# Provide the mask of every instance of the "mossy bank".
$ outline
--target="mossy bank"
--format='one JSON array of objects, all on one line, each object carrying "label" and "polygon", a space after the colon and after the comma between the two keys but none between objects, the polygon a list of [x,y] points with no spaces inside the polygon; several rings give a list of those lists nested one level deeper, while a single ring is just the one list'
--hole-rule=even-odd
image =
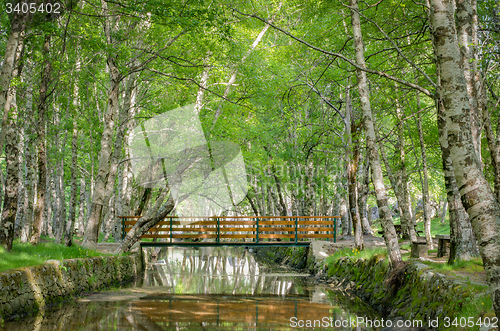
[{"label": "mossy bank", "polygon": [[74,259],[60,261],[52,260],[38,266],[19,268],[0,273],[0,325],[2,320],[41,309],[46,306],[54,304],[70,298],[81,293],[99,290],[113,285],[128,282],[139,276],[142,271],[142,256],[137,253],[126,256],[111,256]]},{"label": "mossy bank", "polygon": [[[495,317],[492,312],[487,286],[458,279],[438,273],[427,265],[416,261],[409,261],[395,270],[391,269],[385,256],[376,255],[368,259],[351,257],[325,258],[328,254],[317,252],[317,246],[306,248],[262,248],[257,251],[257,255],[270,262],[285,264],[291,267],[305,270],[330,284],[332,288],[340,289],[354,294],[383,316],[393,321],[421,320],[423,328],[440,330],[449,329],[459,329],[468,330],[479,329],[479,326],[470,327],[464,325],[460,326],[460,320],[469,322],[468,317],[473,317],[475,322],[486,317],[490,320]],[[437,326],[429,325],[429,321],[439,321]]]}]

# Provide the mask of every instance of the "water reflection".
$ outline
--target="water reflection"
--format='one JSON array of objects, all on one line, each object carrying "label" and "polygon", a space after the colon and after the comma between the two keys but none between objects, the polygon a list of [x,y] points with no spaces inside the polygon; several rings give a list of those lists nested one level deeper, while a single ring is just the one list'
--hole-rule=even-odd
[{"label": "water reflection", "polygon": [[[200,250],[171,248],[160,253],[157,263],[150,264],[144,276],[130,287],[94,294],[77,301],[64,303],[52,309],[4,325],[3,330],[194,330],[298,330],[297,321],[317,320],[323,323],[319,329],[334,329],[325,326],[328,321],[347,320],[359,316],[376,317],[371,310],[355,299],[338,292],[333,294],[321,286],[313,285],[305,274],[278,272],[268,269],[257,262],[252,254],[242,249],[204,248]],[[339,330],[365,330],[361,328],[333,328]]]},{"label": "water reflection", "polygon": [[255,295],[260,294],[289,295],[308,294],[303,282],[297,282],[298,278],[308,277],[308,274],[288,273],[273,273],[257,263],[253,255],[246,250],[234,248],[230,250],[219,247],[214,248],[206,248],[202,250],[184,249],[170,249],[160,253],[158,262],[149,266],[150,272],[145,274],[144,287],[150,286],[161,287],[166,292],[177,294],[246,294]]}]

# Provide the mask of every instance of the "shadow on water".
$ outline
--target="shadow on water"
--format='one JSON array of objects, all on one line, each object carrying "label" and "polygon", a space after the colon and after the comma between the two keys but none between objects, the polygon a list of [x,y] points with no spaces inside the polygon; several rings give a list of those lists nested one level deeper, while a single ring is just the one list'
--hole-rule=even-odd
[{"label": "shadow on water", "polygon": [[[372,319],[381,318],[357,299],[340,292],[333,292],[320,285],[313,284],[307,274],[267,268],[255,260],[253,255],[244,249],[232,248],[216,248],[190,249],[170,248],[161,250],[157,263],[148,265],[143,277],[129,287],[93,294],[73,302],[66,302],[37,314],[8,322],[3,326],[4,330],[212,330],[295,330],[310,326],[318,329],[355,330],[376,330],[381,328],[348,327],[348,321],[360,316]],[[345,327],[335,327],[335,323],[343,323]]]}]

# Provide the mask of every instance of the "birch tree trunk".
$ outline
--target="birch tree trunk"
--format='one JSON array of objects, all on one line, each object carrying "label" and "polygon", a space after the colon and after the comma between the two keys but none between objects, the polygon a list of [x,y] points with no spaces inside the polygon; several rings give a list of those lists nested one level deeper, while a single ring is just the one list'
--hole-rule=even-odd
[{"label": "birch tree trunk", "polygon": [[[60,147],[58,145],[57,138],[56,141],[56,145],[59,150],[59,153],[56,167],[56,171],[54,173],[55,188],[55,192],[57,197],[57,204],[58,208],[57,213],[56,212],[53,224],[55,228],[55,243],[59,245],[62,241],[66,227],[66,205],[65,186],[64,175],[65,171],[64,166],[64,152],[66,145],[67,135],[67,131],[65,131],[63,140]],[[59,118],[56,114],[56,124],[59,124]],[[58,136],[56,133],[56,139]]]},{"label": "birch tree trunk", "polygon": [[[427,160],[427,155],[423,135],[421,116],[418,116],[417,123],[421,153],[423,173],[423,178],[422,193],[424,213],[424,231],[428,249],[430,250],[434,248],[431,235],[431,220],[428,216],[429,205],[428,173]],[[417,101],[417,109],[419,109],[420,102]],[[419,100],[418,92],[417,94],[417,100]]]},{"label": "birch tree trunk", "polygon": [[19,181],[18,139],[16,127],[14,121],[10,121],[9,126],[7,127],[5,148],[7,176],[6,179],[5,194],[2,214],[0,224],[0,245],[7,251],[11,251],[14,237],[14,227],[17,210]]},{"label": "birch tree trunk", "polygon": [[[26,213],[26,191],[24,175],[24,163],[25,155],[24,157],[25,145],[25,131],[23,125],[19,124],[15,126],[17,127],[18,131],[18,159],[19,167],[18,178],[19,184],[18,193],[17,210],[14,234],[15,238],[20,238],[20,242],[26,243],[28,240],[29,230],[27,226],[25,217]],[[17,109],[17,105],[16,96],[14,96],[13,105],[11,106]]]},{"label": "birch tree trunk", "polygon": [[80,236],[84,235],[85,227],[84,221],[85,219],[85,213],[87,197],[86,181],[83,175],[80,179],[80,194],[79,198],[78,219],[78,235]]},{"label": "birch tree trunk", "polygon": [[2,151],[7,130],[9,111],[6,106],[10,84],[15,68],[16,56],[19,54],[20,46],[22,47],[23,41],[25,34],[26,25],[31,15],[20,12],[13,12],[11,20],[9,35],[5,47],[5,51],[0,74],[0,111],[3,110],[2,123],[2,129],[0,133],[0,149]]},{"label": "birch tree trunk", "polygon": [[474,82],[475,73],[474,69],[478,70],[476,65],[473,69],[474,54],[472,36],[472,12],[470,0],[456,0],[456,23],[457,35],[460,52],[460,64],[463,70],[469,102],[469,114],[471,131],[472,135],[471,135],[477,159],[480,164],[481,168],[483,167],[481,159],[481,111],[478,96]]},{"label": "birch tree trunk", "polygon": [[[6,174],[5,196],[3,202],[3,208],[0,223],[0,245],[7,251],[11,251],[14,238],[14,234],[16,218],[18,206],[18,196],[20,183],[19,178],[19,139],[17,127],[17,114],[16,91],[16,87],[10,87],[8,93],[7,97],[4,103],[4,111],[10,114],[8,124],[5,128],[5,146]],[[20,49],[16,49],[14,57],[19,57]],[[14,75],[17,76],[19,67]]]},{"label": "birch tree trunk", "polygon": [[358,138],[359,136],[358,127],[355,123],[355,119],[353,117],[352,103],[350,98],[349,87],[346,88],[345,105],[345,118],[344,122],[346,130],[346,150],[345,152],[347,160],[346,165],[346,172],[348,184],[349,213],[354,232],[354,242],[357,249],[362,250],[364,246],[362,235],[362,228],[358,205],[358,196],[357,173],[360,155]]},{"label": "birch tree trunk", "polygon": [[[99,231],[102,220],[103,208],[107,201],[106,196],[106,186],[107,182],[112,180],[108,176],[110,172],[113,134],[115,119],[119,106],[119,88],[121,77],[119,70],[116,64],[117,54],[107,53],[107,64],[109,72],[110,87],[108,93],[107,111],[104,117],[104,129],[101,138],[100,153],[97,174],[94,187],[91,207],[84,240],[84,244],[97,244]],[[108,46],[113,48],[113,44],[110,17],[107,17],[104,22],[104,30]],[[107,13],[107,5],[105,1],[101,1],[103,12]]]},{"label": "birch tree trunk", "polygon": [[[361,106],[363,114],[363,120],[366,132],[367,147],[369,155],[370,165],[372,172],[372,178],[375,189],[381,222],[384,230],[384,237],[388,251],[388,255],[393,267],[395,267],[400,264],[402,260],[396,233],[394,226],[390,209],[388,204],[385,186],[383,182],[382,168],[380,163],[376,141],[369,93],[366,72],[357,68],[356,73]],[[350,0],[351,19],[354,41],[356,57],[356,63],[361,67],[365,68],[364,46],[362,37],[361,26],[359,15],[358,0]]]},{"label": "birch tree trunk", "polygon": [[135,100],[132,100],[134,91],[136,84],[136,78],[137,74],[135,73],[129,75],[125,89],[123,106],[119,110],[118,126],[114,146],[113,152],[111,156],[108,175],[107,176],[104,196],[103,200],[105,208],[103,208],[102,214],[109,217],[104,217],[106,232],[105,238],[108,238],[112,230],[119,221],[115,212],[110,212],[108,208],[115,203],[110,203],[111,197],[115,195],[115,187],[116,177],[121,156],[122,156],[124,142],[126,141],[126,136],[131,113],[133,116],[133,109],[135,106]]},{"label": "birch tree trunk", "polygon": [[367,202],[370,176],[369,175],[369,165],[368,154],[366,154],[363,164],[363,181],[360,186],[359,191],[359,205],[361,221],[363,231],[363,235],[372,235],[373,233],[371,227],[370,221],[368,217],[370,217],[371,213],[368,209]]},{"label": "birch tree trunk", "polygon": [[[401,173],[397,180],[388,161],[382,142],[381,141],[379,145],[380,149],[380,153],[382,157],[388,177],[395,194],[400,209],[401,225],[405,224],[406,229],[409,231],[412,226],[413,222],[409,213],[409,202],[408,199],[404,200],[405,196],[402,192],[403,188],[401,180]],[[412,241],[416,241],[416,234],[413,227],[413,238],[410,233],[409,239]],[[404,209],[402,205],[407,205],[408,209]],[[378,141],[378,134],[377,136],[376,136]],[[408,238],[408,235],[405,237]]]},{"label": "birch tree trunk", "polygon": [[441,78],[441,95],[444,108],[448,142],[453,169],[463,204],[470,218],[479,246],[488,283],[492,291],[493,307],[498,318],[500,316],[500,208],[496,199],[478,164],[472,140],[472,135],[470,125],[470,106],[468,100],[467,88],[462,68],[460,66],[460,54],[454,20],[455,13],[452,0],[430,0],[430,21],[435,41],[434,46],[436,51],[438,67]]},{"label": "birch tree trunk", "polygon": [[[408,177],[406,171],[406,162],[405,143],[403,125],[403,110],[399,102],[399,98],[397,96],[395,100],[396,104],[396,115],[399,121],[398,128],[397,147],[399,151],[399,155],[400,167],[399,167],[397,184],[399,188],[399,192],[402,198],[398,200],[398,204],[400,204],[402,212],[401,224],[402,226],[403,238],[410,239],[412,242],[417,240],[414,225],[412,221],[411,212],[410,213],[411,208],[408,197],[409,194],[408,189]],[[398,95],[398,86],[396,83],[396,95]]]},{"label": "birch tree trunk", "polygon": [[32,100],[33,95],[31,81],[28,83],[26,97],[26,102],[25,123],[26,123],[24,140],[25,138],[25,156],[24,160],[26,169],[26,209],[25,214],[26,222],[25,220],[26,242],[30,241],[33,226],[34,216],[35,191],[36,185],[36,175],[35,171],[37,162],[36,161],[36,153],[34,144],[31,141],[35,132],[32,125],[34,116]]},{"label": "birch tree trunk", "polygon": [[50,35],[46,35],[43,48],[44,62],[44,67],[42,73],[39,91],[38,116],[37,126],[38,140],[37,138],[38,158],[38,176],[36,204],[34,213],[33,232],[30,240],[31,244],[35,245],[39,243],[41,233],[43,224],[43,214],[45,207],[46,186],[47,178],[47,173],[46,138],[46,131],[45,127],[46,123],[47,101],[49,95],[48,86],[51,79],[51,75],[52,67],[49,59],[50,45]]},{"label": "birch tree trunk", "polygon": [[165,203],[163,203],[169,191],[164,189],[160,196],[156,201],[154,206],[150,209],[146,215],[142,216],[130,230],[125,237],[116,250],[115,253],[121,253],[129,251],[134,244],[151,228],[161,221],[170,213],[174,210],[175,203],[171,195],[170,196]]},{"label": "birch tree trunk", "polygon": [[450,149],[447,138],[447,131],[445,119],[446,115],[441,101],[438,101],[438,127],[440,143],[442,152],[443,168],[449,213],[450,231],[450,248],[449,263],[452,264],[457,261],[462,260],[469,260],[478,255],[478,250],[474,234],[469,217],[462,203],[456,180],[450,153]]},{"label": "birch tree trunk", "polygon": [[[69,206],[69,215],[68,220],[66,224],[66,229],[64,235],[64,242],[67,247],[72,246],[73,234],[74,228],[76,215],[77,193],[77,172],[78,174],[77,165],[77,148],[78,132],[76,120],[73,120],[72,137],[71,146],[72,144],[71,155],[71,188]],[[74,95],[74,103],[75,109],[78,105],[78,101],[77,99],[78,94]]]},{"label": "birch tree trunk", "polygon": [[340,194],[338,201],[340,206],[339,209],[341,220],[342,235],[346,236],[347,235],[351,235],[350,220],[347,201],[345,198],[344,194]]}]

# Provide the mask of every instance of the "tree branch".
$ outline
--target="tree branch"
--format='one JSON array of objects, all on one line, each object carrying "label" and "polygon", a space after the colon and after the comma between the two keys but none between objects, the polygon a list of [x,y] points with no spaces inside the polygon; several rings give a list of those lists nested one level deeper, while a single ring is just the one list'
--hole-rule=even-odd
[{"label": "tree branch", "polygon": [[255,18],[269,25],[275,29],[283,33],[293,39],[305,45],[310,48],[322,53],[332,56],[337,57],[345,61],[354,67],[360,70],[383,77],[409,87],[417,90],[430,97],[433,97],[433,93],[423,87],[418,85],[393,76],[381,71],[369,69],[365,67],[360,66],[354,61],[350,59],[339,53],[331,52],[318,47],[311,44],[293,35],[289,32],[277,26],[258,16],[254,14],[246,14],[232,7],[228,7],[243,16]]}]

